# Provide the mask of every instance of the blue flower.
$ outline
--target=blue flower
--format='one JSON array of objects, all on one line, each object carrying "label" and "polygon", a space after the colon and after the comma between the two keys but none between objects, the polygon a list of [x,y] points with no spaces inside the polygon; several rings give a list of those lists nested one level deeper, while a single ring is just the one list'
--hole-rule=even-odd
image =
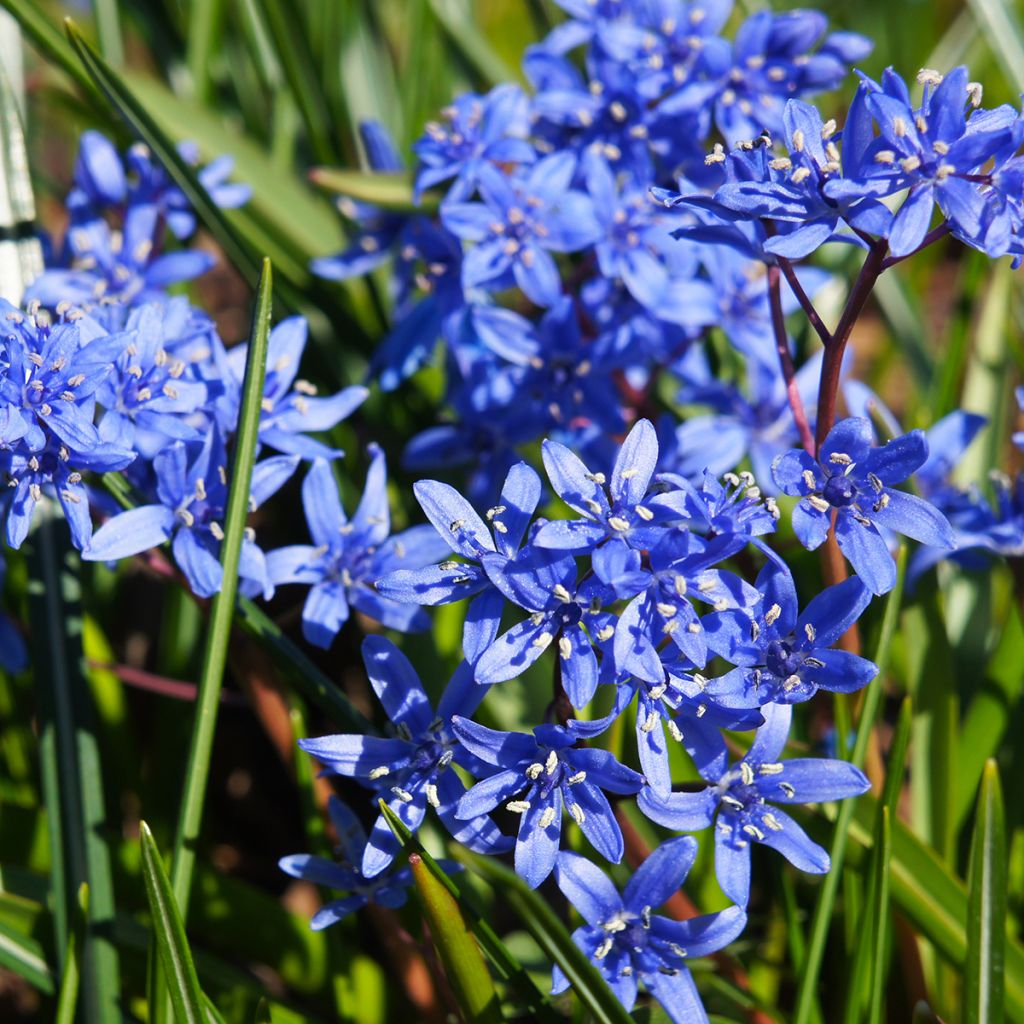
[{"label": "blue flower", "polygon": [[[746,926],[746,914],[737,906],[680,922],[651,913],[679,891],[695,860],[698,843],[688,836],[663,842],[636,870],[621,895],[603,871],[579,855],[564,850],[558,857],[554,873],[562,892],[587,923],[573,932],[573,939],[600,971],[628,1012],[635,1004],[639,982],[657,999],[671,1020],[680,1024],[706,1024],[708,1019],[686,961],[716,952],[731,943]],[[553,967],[553,995],[565,991],[571,983],[558,966]]]},{"label": "blue flower", "polygon": [[[868,195],[886,195],[910,189],[888,232],[890,250],[895,257],[909,255],[925,240],[937,202],[955,234],[967,244],[988,251],[983,232],[986,200],[980,185],[988,182],[977,174],[990,159],[1000,154],[1012,140],[1016,149],[1015,124],[1019,115],[1009,105],[991,110],[974,110],[968,119],[965,108],[981,99],[979,86],[968,81],[967,68],[959,66],[944,77],[933,70],[923,70],[918,77],[925,87],[921,106],[913,107],[905,81],[889,68],[880,85],[866,78],[862,85],[864,106],[874,119],[880,134],[866,146],[859,178],[825,184],[825,194],[834,199]],[[998,256],[1006,248],[999,246],[991,253]]]},{"label": "blue flower", "polygon": [[849,65],[864,58],[873,47],[865,37],[849,32],[826,33],[827,19],[820,11],[800,10],[778,13],[765,10],[754,13],[739,26],[731,48],[713,49],[706,60],[709,75],[719,77],[720,89],[715,105],[715,118],[720,130],[730,144],[756,137],[764,128],[774,133],[781,129],[782,113],[787,99],[834,89],[848,72]]},{"label": "blue flower", "polygon": [[267,572],[274,585],[301,584],[310,586],[302,612],[303,634],[307,641],[319,647],[328,648],[354,608],[390,628],[406,631],[427,629],[429,624],[424,613],[413,605],[400,603],[378,594],[373,586],[377,579],[399,568],[418,568],[441,557],[446,548],[432,527],[418,526],[391,536],[385,456],[376,445],[370,447],[371,461],[362,498],[350,523],[339,500],[338,487],[328,461],[316,458],[302,483],[303,506],[313,545],[292,545],[272,551],[267,558]]},{"label": "blue flower", "polygon": [[387,600],[432,606],[475,596],[466,613],[463,642],[465,655],[472,663],[492,644],[497,634],[504,605],[504,596],[491,579],[483,563],[486,556],[495,556],[489,563],[492,572],[516,556],[541,495],[540,479],[528,465],[520,462],[510,469],[497,504],[486,511],[486,524],[465,498],[447,484],[430,480],[419,481],[413,488],[421,507],[444,544],[467,561],[449,560],[428,567],[396,570],[377,580],[377,591]]},{"label": "blue flower", "polygon": [[87,491],[82,474],[90,470],[100,472],[124,469],[136,456],[130,449],[105,441],[94,426],[95,394],[130,341],[128,334],[107,334],[100,325],[75,313],[53,326],[41,315],[27,315],[0,299],[0,466],[8,485],[1,504],[6,517],[6,541],[13,548],[19,548],[27,535],[36,504],[48,493],[54,492],[64,510],[76,548],[85,548],[92,532]]},{"label": "blue flower", "polygon": [[[219,556],[228,496],[227,451],[219,431],[212,427],[200,448],[179,440],[159,451],[153,460],[156,502],[117,514],[96,531],[82,556],[89,561],[112,561],[134,555],[170,540],[174,557],[196,596],[209,597],[221,590],[222,570]],[[278,456],[263,460],[254,467],[251,484],[250,509],[255,510],[291,478],[299,461],[298,456]],[[273,584],[266,558],[250,529],[243,539],[239,572],[242,593],[272,596]]]},{"label": "blue flower", "polygon": [[[363,641],[362,652],[370,682],[395,729],[387,738],[350,734],[299,740],[299,746],[326,766],[329,771],[354,778],[375,791],[413,833],[420,827],[429,804],[457,841],[481,853],[500,853],[512,847],[486,815],[463,821],[454,813],[465,788],[451,764],[479,772],[479,761],[465,753],[450,726],[452,713],[472,714],[487,689],[475,685],[469,665],[463,662],[447,685],[435,715],[413,667],[399,649],[384,637],[370,636]],[[378,875],[390,865],[401,847],[382,814],[372,829],[362,857],[360,871],[366,879]]]},{"label": "blue flower", "polygon": [[[315,386],[297,376],[307,338],[308,326],[304,317],[295,316],[282,321],[271,330],[268,349],[266,377],[259,432],[259,441],[280,452],[298,455],[305,459],[338,457],[343,453],[305,435],[309,431],[321,432],[329,430],[345,419],[364,402],[369,392],[363,386],[349,386],[331,396],[319,397]],[[238,383],[230,392],[234,399],[231,422],[236,419],[248,345],[235,345],[229,352],[228,361]]]},{"label": "blue flower", "polygon": [[536,151],[526,139],[528,131],[528,101],[521,89],[512,83],[495,86],[485,97],[469,92],[459,96],[441,112],[445,123],[427,122],[424,134],[412,147],[420,162],[416,175],[415,194],[417,201],[425,190],[454,178],[448,192],[448,200],[468,199],[477,183],[480,168],[485,165],[529,164],[536,158]]},{"label": "blue flower", "polygon": [[497,770],[491,776],[476,783],[459,801],[457,817],[470,820],[504,803],[507,810],[521,816],[515,849],[515,869],[534,889],[550,875],[560,846],[563,807],[567,810],[596,850],[608,860],[617,863],[623,858],[624,846],[621,831],[604,791],[620,794],[636,793],[643,784],[643,776],[622,765],[606,750],[575,747],[587,723],[565,727],[552,725],[536,726],[532,735],[491,730],[460,716],[452,717],[452,728],[467,750]]},{"label": "blue flower", "polygon": [[[310,926],[315,930],[326,928],[371,903],[390,909],[397,909],[405,904],[408,890],[413,884],[411,869],[407,867],[379,873],[368,879],[359,868],[367,842],[364,828],[349,807],[335,796],[330,796],[328,811],[339,840],[337,851],[340,859],[337,863],[312,854],[296,854],[283,857],[279,862],[280,869],[291,876],[308,882],[348,893],[348,895],[328,903],[315,914]],[[447,872],[460,870],[460,866],[450,861],[439,861]]]},{"label": "blue flower", "polygon": [[561,292],[560,276],[551,252],[573,252],[595,242],[600,232],[589,196],[570,187],[578,163],[573,155],[562,151],[542,159],[517,174],[507,175],[487,164],[479,169],[478,186],[483,203],[445,202],[440,214],[445,227],[459,238],[476,243],[463,260],[462,285],[467,289],[487,285],[497,289],[512,279],[533,303],[545,307],[554,304]]},{"label": "blue flower", "polygon": [[[675,510],[665,507],[659,494],[648,499],[648,490],[658,461],[658,442],[654,426],[647,420],[639,420],[621,445],[608,481],[603,472],[592,472],[567,446],[548,440],[543,443],[543,460],[548,477],[556,493],[583,518],[553,521],[542,526],[534,541],[540,547],[580,554],[591,550],[602,543],[613,551],[627,547],[646,549],[657,543],[666,520],[678,518]],[[604,579],[599,567],[595,566],[598,576]]]},{"label": "blue flower", "polygon": [[104,411],[98,425],[99,432],[104,441],[137,451],[144,460],[150,460],[169,443],[175,440],[200,442],[203,435],[198,425],[204,418],[193,414],[210,412],[211,402],[225,392],[223,384],[205,372],[202,364],[188,358],[187,350],[192,340],[192,308],[183,296],[165,302],[151,303],[130,310],[125,326],[126,344],[97,392],[97,398]]},{"label": "blue flower", "polygon": [[737,667],[720,679],[709,682],[708,695],[726,694],[730,706],[758,707],[770,702],[795,703],[808,700],[820,689],[845,693],[855,692],[873,679],[879,670],[872,662],[846,651],[830,649],[860,617],[871,600],[871,593],[856,576],[822,590],[800,615],[796,591],[790,572],[771,561],[760,572],[756,585],[764,598],[754,607],[718,610],[702,619],[708,647]]},{"label": "blue flower", "polygon": [[840,547],[866,586],[877,595],[891,590],[896,580],[896,567],[879,527],[892,530],[932,546],[952,548],[955,542],[950,524],[938,510],[919,497],[892,488],[906,479],[928,458],[927,442],[922,431],[911,432],[873,449],[870,421],[855,417],[840,421],[829,431],[816,460],[802,450],[793,449],[776,457],[772,470],[776,484],[784,493],[803,498],[793,511],[793,527],[803,546],[814,551],[826,538],[835,511],[835,533]]},{"label": "blue flower", "polygon": [[648,788],[637,798],[641,810],[654,821],[669,828],[694,832],[715,825],[715,867],[717,879],[725,895],[743,908],[749,902],[751,841],[773,847],[801,871],[823,874],[830,868],[828,853],[809,838],[797,822],[773,804],[817,803],[857,796],[869,790],[871,784],[859,769],[844,761],[811,758],[779,762],[790,730],[792,706],[771,704],[764,708],[765,723],[757,732],[753,744],[743,759],[722,774],[697,765],[709,786],[700,792],[675,792],[665,797]]}]

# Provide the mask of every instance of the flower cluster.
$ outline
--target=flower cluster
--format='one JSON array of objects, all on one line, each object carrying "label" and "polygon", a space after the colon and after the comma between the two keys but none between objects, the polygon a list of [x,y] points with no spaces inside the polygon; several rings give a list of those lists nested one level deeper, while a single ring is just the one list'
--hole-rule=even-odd
[{"label": "flower cluster", "polygon": [[[912,575],[949,556],[967,564],[1024,554],[1024,480],[997,479],[995,505],[949,479],[984,419],[958,410],[926,431],[906,431],[861,383],[845,381],[846,419],[834,415],[847,341],[874,281],[891,266],[947,234],[988,255],[1024,259],[1022,116],[1009,106],[986,110],[965,69],[919,74],[920,100],[896,73],[860,78],[842,130],[808,100],[837,86],[871,47],[860,35],[829,31],[817,11],[755,12],[725,39],[730,4],[656,0],[558,0],[568,17],[523,57],[530,92],[510,84],[456,98],[415,144],[415,209],[409,214],[343,201],[354,230],[347,250],[312,262],[315,274],[339,281],[391,264],[393,326],[374,354],[367,382],[324,396],[299,374],[308,325],[296,316],[273,327],[249,503],[254,513],[299,473],[306,532],[268,550],[253,526],[245,531],[239,570],[243,595],[302,594],[302,637],[324,650],[358,618],[373,624],[361,647],[367,675],[390,725],[383,735],[329,734],[300,743],[331,774],[353,779],[415,831],[434,815],[455,842],[486,855],[509,855],[529,886],[558,885],[586,922],[574,935],[628,1009],[642,984],[676,1022],[707,1019],[685,960],[720,950],[740,934],[758,897],[752,844],[770,846],[803,872],[827,872],[828,856],[783,807],[855,797],[869,787],[856,765],[800,755],[792,708],[823,691],[850,694],[872,682],[878,667],[839,641],[896,581],[895,535],[917,540]],[[122,158],[103,137],[85,133],[68,204],[70,228],[24,310],[0,306],[0,455],[8,486],[1,507],[8,547],[20,547],[40,499],[57,499],[85,560],[113,562],[166,544],[191,591],[206,598],[220,590],[224,520],[247,346],[225,346],[211,318],[169,288],[209,269],[209,255],[180,245],[197,227],[186,200],[140,146]],[[446,413],[408,443],[403,458],[426,522],[394,533],[384,450],[370,443],[362,495],[349,517],[339,493],[333,432],[376,387],[390,393],[432,359],[443,339]],[[346,892],[313,919],[322,928],[370,902],[397,908],[412,881],[384,815],[367,830],[351,807],[331,801],[340,863],[298,854],[280,862],[286,873]],[[623,822],[634,806],[655,828],[710,835],[717,881],[732,907],[683,922],[654,914],[682,885],[698,851],[693,836],[667,837],[619,892],[592,859],[624,860]],[[430,607],[461,605],[463,659],[433,706],[412,664],[380,630],[427,631]],[[866,250],[864,269],[833,332],[811,304],[830,275],[797,262],[838,240]],[[517,681],[552,694],[543,721],[510,722],[484,711],[490,687]],[[797,594],[799,547],[837,551],[818,592]],[[379,124],[361,127],[370,165],[382,174],[401,170],[404,161]],[[222,158],[199,172],[214,200],[231,207],[248,198]],[[825,346],[800,366],[786,318],[802,309]],[[96,483],[100,473],[121,473],[131,508],[119,509]],[[0,618],[0,648],[14,670],[24,661],[15,629]],[[428,474],[468,465],[459,488]],[[568,851],[567,832],[585,837],[587,856]]]}]

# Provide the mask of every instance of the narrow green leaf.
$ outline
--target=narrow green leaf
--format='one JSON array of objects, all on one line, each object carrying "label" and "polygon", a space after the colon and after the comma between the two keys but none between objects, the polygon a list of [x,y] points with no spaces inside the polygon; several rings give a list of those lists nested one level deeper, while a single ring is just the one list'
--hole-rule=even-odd
[{"label": "narrow green leaf", "polygon": [[295,8],[283,4],[278,0],[260,0],[260,7],[265,17],[277,55],[305,124],[314,158],[322,162],[331,162],[337,159],[337,152],[331,138],[331,121],[324,99],[323,90],[315,75],[315,64],[304,37],[298,29]]},{"label": "narrow green leaf", "polygon": [[889,808],[891,815],[895,818],[899,799],[903,785],[907,755],[913,723],[913,708],[911,699],[908,695],[901,703],[899,715],[891,744],[882,795],[882,803]]},{"label": "narrow green leaf", "polygon": [[29,936],[21,934],[4,922],[0,920],[0,966],[23,978],[40,991],[47,995],[52,995],[54,991],[54,980],[52,972],[45,959],[44,952],[40,944]]},{"label": "narrow green leaf", "polygon": [[183,919],[187,919],[198,835],[200,830],[214,734],[226,661],[237,588],[240,554],[249,507],[252,473],[255,457],[265,377],[272,299],[272,273],[269,261],[265,261],[257,295],[242,387],[242,399],[229,478],[229,488],[221,548],[222,581],[220,590],[213,598],[200,678],[191,744],[185,767],[185,787],[175,840],[172,873],[174,895]]},{"label": "narrow green leaf", "polygon": [[174,1014],[175,1024],[203,1024],[205,1017],[203,999],[195,967],[185,934],[183,920],[173,894],[170,882],[148,824],[142,821],[140,828],[143,874],[147,898],[151,912],[154,936]]},{"label": "narrow green leaf", "polygon": [[438,20],[445,29],[452,43],[471,67],[491,86],[518,80],[519,76],[515,68],[508,65],[494,49],[487,38],[481,31],[467,6],[457,0],[430,0],[430,5]]},{"label": "narrow green leaf", "polygon": [[[188,32],[186,54],[186,62],[191,75],[194,94],[199,102],[208,104],[212,96],[213,85],[210,73],[210,67],[216,42],[223,24],[225,0],[191,0],[187,25]],[[104,52],[104,56],[110,61],[110,56]]]},{"label": "narrow green leaf", "polygon": [[[858,802],[855,798],[842,801],[835,825],[830,852],[831,868],[823,880],[812,919],[806,959],[800,979],[793,1024],[809,1024],[817,997],[817,986],[845,858],[849,830]],[[881,700],[883,684],[901,606],[907,556],[906,546],[902,546],[897,556],[897,581],[893,590],[888,594],[875,659],[879,669],[878,677],[866,689],[851,760],[858,767],[863,766],[871,733]]]},{"label": "narrow green leaf", "polygon": [[94,711],[83,668],[80,559],[70,543],[67,525],[58,515],[44,508],[29,543],[29,599],[31,619],[38,627],[32,631],[33,662],[39,695],[41,771],[50,838],[57,971],[62,974],[81,883],[88,883],[92,910],[90,927],[83,952],[82,987],[83,1014],[86,1020],[106,1021],[119,1011],[120,975],[117,950],[108,933],[114,910],[110,855],[105,836],[106,818],[98,744],[93,728]]},{"label": "narrow green leaf", "polygon": [[97,34],[101,52],[105,60],[114,65],[121,65],[124,60],[124,48],[120,25],[119,6],[117,0],[94,0],[93,7],[96,22]]},{"label": "narrow green leaf", "polygon": [[82,67],[68,42],[35,0],[0,0],[0,5],[12,15],[36,48],[52,63],[56,65],[77,84],[93,106],[102,109],[104,102],[103,94]]},{"label": "narrow green leaf", "polygon": [[887,945],[889,930],[889,866],[891,854],[891,810],[883,804],[880,808],[879,822],[873,855],[869,888],[869,901],[871,909],[870,927],[864,930],[865,936],[870,936],[871,960],[871,979],[868,1020],[869,1024],[881,1024],[883,998],[888,956]]},{"label": "narrow green leaf", "polygon": [[978,23],[1009,80],[1019,90],[1024,90],[1024,42],[1020,27],[1012,13],[1013,7],[1004,0],[968,0],[968,5],[972,10]]},{"label": "narrow green leaf", "polygon": [[[924,843],[903,823],[894,820],[892,829],[891,894],[893,902],[922,937],[928,940],[951,965],[962,971],[967,955],[967,931],[968,895],[963,882],[951,873],[935,851]],[[1017,1024],[1024,1024],[1024,948],[1016,941],[1008,939],[1006,945],[1006,1008],[1009,1019]],[[864,852],[871,849],[878,802],[869,794],[857,799],[849,832],[851,843],[851,864],[864,866]]]},{"label": "narrow green leaf", "polygon": [[254,1020],[255,1024],[272,1024],[272,1018],[269,1006],[265,999],[261,999],[258,1004]]},{"label": "narrow green leaf", "polygon": [[526,971],[497,935],[469,897],[468,889],[461,887],[441,868],[397,815],[381,800],[379,804],[381,813],[406,852],[418,854],[437,880],[455,899],[484,951],[500,974],[516,992],[530,1011],[534,1020],[555,1024],[563,1018],[554,1012],[548,1000],[533,982]]},{"label": "narrow green leaf", "polygon": [[453,897],[426,866],[420,854],[412,853],[408,860],[434,944],[443,965],[456,1002],[467,1021],[486,1024],[503,1021],[497,994],[476,940],[468,928]]},{"label": "narrow green leaf", "polygon": [[520,877],[495,859],[481,856],[460,848],[457,855],[500,893],[501,899],[523,922],[545,954],[562,969],[580,1000],[598,1024],[627,1024],[631,1019],[598,970],[573,941],[569,932],[545,898],[535,890],[530,889]]},{"label": "narrow green leaf", "polygon": [[989,760],[984,769],[971,848],[969,871],[967,957],[965,964],[962,1015],[963,1024],[1002,1024],[1004,1017],[1004,970],[1006,936],[1005,925],[1007,905],[1007,859],[1005,814],[998,770],[994,760]]},{"label": "narrow green leaf", "polygon": [[79,888],[77,912],[69,940],[63,976],[61,982],[55,1016],[55,1024],[73,1024],[78,1000],[82,958],[89,910],[89,893],[87,883],[83,882]]},{"label": "narrow green leaf", "polygon": [[435,192],[426,192],[418,205],[413,197],[413,180],[411,174],[406,172],[374,173],[345,169],[318,167],[309,172],[309,180],[327,191],[372,204],[381,208],[403,212],[418,212],[427,215],[437,211],[441,196]]}]

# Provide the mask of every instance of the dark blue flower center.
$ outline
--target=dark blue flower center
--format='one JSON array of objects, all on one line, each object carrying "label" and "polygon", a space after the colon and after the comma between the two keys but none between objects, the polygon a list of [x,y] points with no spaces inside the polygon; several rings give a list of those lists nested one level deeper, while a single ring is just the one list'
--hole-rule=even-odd
[{"label": "dark blue flower center", "polygon": [[847,475],[837,475],[829,478],[822,492],[824,498],[834,507],[844,507],[853,503],[857,496],[858,491],[855,482]]},{"label": "dark blue flower center", "polygon": [[794,652],[791,641],[775,640],[768,645],[766,656],[766,666],[771,673],[783,679],[797,673],[802,665],[804,658],[801,653]]}]

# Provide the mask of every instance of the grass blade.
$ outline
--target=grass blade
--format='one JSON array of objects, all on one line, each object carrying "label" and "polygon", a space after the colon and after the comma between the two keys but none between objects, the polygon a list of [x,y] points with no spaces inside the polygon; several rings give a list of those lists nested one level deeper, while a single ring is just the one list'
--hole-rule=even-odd
[{"label": "grass blade", "polygon": [[55,1024],[74,1024],[81,973],[81,962],[88,917],[89,895],[87,882],[81,884],[78,895],[78,912],[75,916],[75,922],[69,940],[63,977],[61,983],[55,1017]]},{"label": "grass blade", "polygon": [[277,51],[277,55],[306,128],[314,158],[321,162],[335,162],[338,155],[331,139],[331,120],[324,100],[323,89],[315,77],[313,56],[306,46],[302,33],[296,30],[297,22],[294,9],[284,5],[278,0],[260,0],[260,4]]},{"label": "grass blade", "polygon": [[[824,877],[814,912],[806,957],[801,975],[793,1024],[809,1024],[816,1000],[818,982],[845,856],[849,830],[858,801],[849,799],[842,802],[836,821],[830,850],[831,870]],[[907,556],[906,546],[900,548],[897,558],[897,583],[888,595],[875,660],[880,672],[866,690],[851,760],[858,767],[863,766],[869,739],[881,699],[883,683],[901,606]]]},{"label": "grass blade", "polygon": [[871,981],[868,1020],[869,1024],[882,1024],[882,1006],[887,963],[888,916],[890,887],[889,878],[889,866],[891,854],[891,810],[883,804],[880,808],[879,827],[876,832],[876,839],[871,872],[871,927],[864,932],[873,938],[871,944]]},{"label": "grass blade", "polygon": [[121,65],[124,61],[124,49],[119,17],[119,5],[117,0],[95,0],[93,5],[98,39],[101,52],[105,60],[114,65]]},{"label": "grass blade", "polygon": [[968,0],[968,4],[992,49],[1012,85],[1018,90],[1024,90],[1024,43],[1019,26],[1011,15],[1012,6],[1003,0]]},{"label": "grass blade", "polygon": [[53,974],[45,959],[42,947],[31,937],[19,933],[0,920],[0,966],[24,979],[41,992],[51,996],[55,990]]},{"label": "grass blade", "polygon": [[597,1024],[629,1024],[632,1019],[622,1006],[600,973],[573,941],[568,930],[542,895],[528,887],[524,881],[511,870],[495,860],[459,849],[459,857],[496,889],[513,912],[520,918],[546,955],[562,969],[580,1000]]},{"label": "grass blade", "polygon": [[490,86],[519,80],[519,74],[495,50],[476,22],[469,14],[465,6],[453,0],[429,0],[432,11],[445,30],[451,42],[465,60],[482,78]]},{"label": "grass blade", "polygon": [[92,726],[93,710],[83,669],[80,561],[71,546],[66,524],[52,512],[44,517],[31,537],[29,594],[34,665],[39,694],[42,779],[50,833],[57,970],[63,973],[80,884],[88,882],[92,911],[82,960],[83,1019],[102,1021],[114,1019],[119,1012],[120,976],[117,951],[108,934],[114,913],[110,854],[104,834],[106,821],[98,743]]},{"label": "grass blade", "polygon": [[1007,903],[1007,860],[1005,815],[998,769],[994,760],[989,760],[984,769],[971,848],[969,872],[967,955],[964,976],[962,1017],[964,1024],[1002,1024],[1004,1016],[1004,994],[1005,926]]},{"label": "grass blade", "polygon": [[451,893],[444,887],[425,864],[421,854],[412,853],[408,860],[434,944],[439,954],[456,1002],[467,1021],[489,1024],[503,1020],[498,997],[478,944],[468,928]]},{"label": "grass blade", "polygon": [[555,1013],[548,1000],[533,982],[529,975],[496,934],[467,895],[426,851],[397,815],[393,813],[384,801],[380,801],[379,806],[382,814],[407,853],[416,853],[438,881],[456,901],[483,949],[499,973],[517,993],[531,1012],[531,1019],[553,1024],[562,1020],[561,1015]]},{"label": "grass blade", "polygon": [[[191,75],[194,93],[200,103],[209,104],[213,91],[213,84],[210,75],[210,68],[215,44],[223,23],[225,0],[193,0],[189,10],[186,61]],[[109,61],[110,55],[103,53]]]},{"label": "grass blade", "polygon": [[148,825],[143,821],[140,826],[140,836],[144,882],[153,922],[153,932],[174,1014],[173,1019],[179,1024],[204,1024],[206,1018],[198,978],[186,938],[182,917],[175,901],[170,882]]},{"label": "grass blade", "polygon": [[428,215],[436,211],[440,204],[440,194],[428,192],[423,195],[419,204],[414,201],[412,175],[406,172],[374,173],[345,169],[318,167],[309,171],[309,177],[312,182],[329,192],[342,195],[386,209],[402,212],[417,212]]},{"label": "grass blade", "polygon": [[220,591],[213,598],[200,678],[192,739],[186,766],[185,787],[175,840],[172,873],[174,896],[183,920],[187,919],[192,877],[196,858],[195,844],[200,830],[215,727],[226,661],[237,588],[240,554],[249,506],[252,470],[254,465],[266,369],[266,362],[271,315],[272,273],[269,261],[265,261],[257,295],[242,390],[242,400],[232,460],[221,555],[223,577]]}]

